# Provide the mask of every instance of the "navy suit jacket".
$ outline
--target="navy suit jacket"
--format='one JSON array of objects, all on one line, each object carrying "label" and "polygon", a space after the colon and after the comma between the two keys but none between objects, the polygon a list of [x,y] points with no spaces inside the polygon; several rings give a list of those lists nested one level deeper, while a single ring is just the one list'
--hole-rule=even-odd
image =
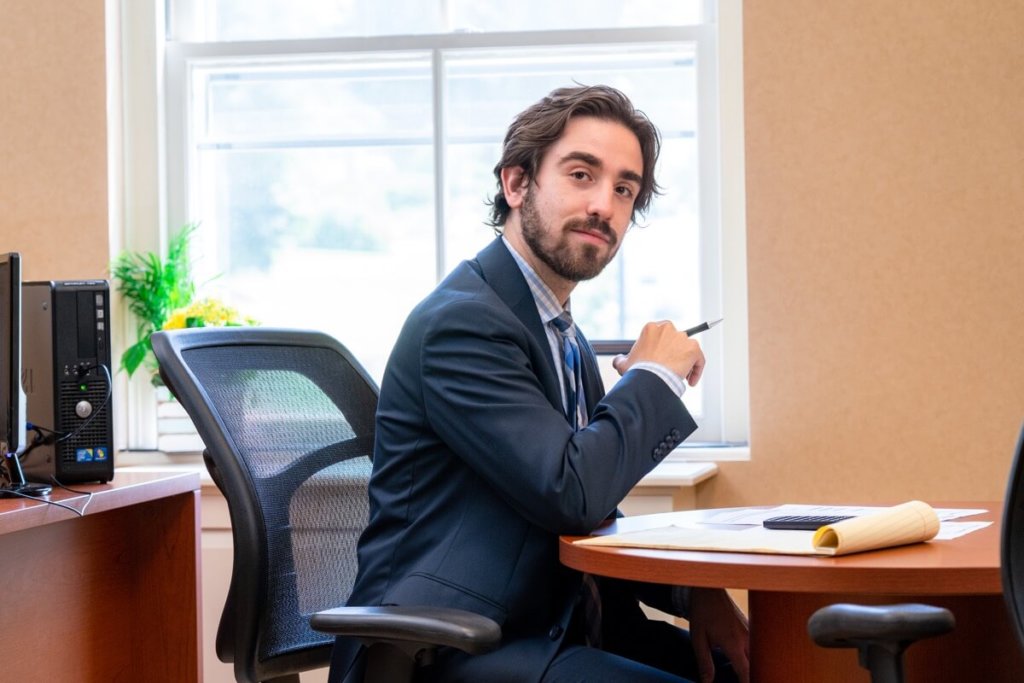
[{"label": "navy suit jacket", "polygon": [[[349,604],[437,605],[465,609],[488,616],[502,625],[502,647],[491,653],[474,657],[444,652],[437,664],[453,679],[537,681],[561,645],[580,594],[581,574],[559,564],[558,535],[589,533],[613,513],[631,488],[697,427],[683,405],[658,376],[642,370],[630,371],[605,395],[591,346],[580,336],[584,360],[584,386],[590,418],[587,428],[575,432],[566,421],[551,350],[528,285],[505,245],[498,238],[472,261],[463,262],[410,314],[390,358],[379,396],[373,471],[369,487],[370,520],[358,546],[359,571]],[[601,590],[605,617],[620,625],[643,618],[629,584],[604,580]],[[335,645],[330,681],[343,681],[359,658],[359,644],[341,637]]]}]

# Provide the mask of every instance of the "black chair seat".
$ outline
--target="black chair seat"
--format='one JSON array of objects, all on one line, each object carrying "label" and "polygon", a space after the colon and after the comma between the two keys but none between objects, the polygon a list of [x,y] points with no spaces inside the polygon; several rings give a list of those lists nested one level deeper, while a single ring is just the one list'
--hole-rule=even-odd
[{"label": "black chair seat", "polygon": [[808,619],[808,630],[813,640],[820,646],[836,648],[857,648],[860,666],[870,671],[872,683],[901,683],[903,679],[903,654],[907,647],[920,639],[945,634],[955,627],[954,615],[947,609],[928,605],[911,603],[880,606],[871,606],[837,603],[819,609]]},{"label": "black chair seat", "polygon": [[872,606],[838,603],[820,609],[812,615],[808,623],[808,630],[813,640],[819,645],[825,647],[850,647],[862,643],[908,643],[923,638],[941,635],[952,630],[956,624],[953,614],[947,609],[921,604],[903,604],[880,606]]}]

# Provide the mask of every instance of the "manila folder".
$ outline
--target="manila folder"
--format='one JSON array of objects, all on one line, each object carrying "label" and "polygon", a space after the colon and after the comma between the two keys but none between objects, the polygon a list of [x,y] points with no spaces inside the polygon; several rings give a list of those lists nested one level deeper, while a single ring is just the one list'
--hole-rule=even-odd
[{"label": "manila folder", "polygon": [[774,530],[758,525],[741,530],[716,528],[697,524],[684,526],[679,525],[579,539],[575,543],[600,546],[782,554],[835,556],[926,541],[934,537],[939,530],[940,520],[932,507],[922,501],[911,501],[869,514],[852,518],[818,529],[814,534],[804,531]]}]

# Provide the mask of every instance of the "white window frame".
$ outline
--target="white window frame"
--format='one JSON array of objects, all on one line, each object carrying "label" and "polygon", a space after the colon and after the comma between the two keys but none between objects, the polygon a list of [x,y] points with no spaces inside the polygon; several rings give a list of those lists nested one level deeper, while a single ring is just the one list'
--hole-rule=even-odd
[{"label": "white window frame", "polygon": [[[124,165],[112,164],[112,181],[124,187],[123,224],[112,243],[131,250],[164,250],[168,226],[180,226],[188,221],[187,156],[188,60],[253,56],[367,52],[428,51],[434,56],[435,138],[443,138],[442,54],[454,49],[692,41],[698,45],[698,126],[717,149],[701,150],[701,225],[719,225],[718,239],[702,239],[702,263],[720,263],[720,271],[705,269],[701,277],[703,310],[722,312],[726,333],[707,334],[701,341],[711,362],[705,381],[705,406],[716,406],[721,422],[715,430],[726,448],[681,447],[672,459],[729,460],[748,459],[748,390],[745,206],[742,97],[742,0],[705,0],[705,16],[715,18],[702,26],[684,27],[488,33],[454,33],[441,35],[167,44],[163,0],[121,3],[122,69],[116,76],[123,84],[123,130],[116,137],[121,143]],[[150,450],[156,447],[155,393],[143,377],[128,381],[121,372],[117,386],[125,400],[117,422],[118,441],[131,450]],[[436,144],[437,278],[444,276],[443,147]],[[123,320],[114,343],[121,349],[134,333],[131,321]]]}]

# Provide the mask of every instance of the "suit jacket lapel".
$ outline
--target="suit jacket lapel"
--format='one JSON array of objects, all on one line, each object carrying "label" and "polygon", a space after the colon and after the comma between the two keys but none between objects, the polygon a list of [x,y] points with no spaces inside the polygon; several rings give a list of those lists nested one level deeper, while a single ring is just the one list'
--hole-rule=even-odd
[{"label": "suit jacket lapel", "polygon": [[[552,405],[562,410],[561,390],[545,330],[538,313],[536,303],[521,270],[499,237],[477,254],[475,268],[484,280],[495,292],[530,332],[540,349],[540,354],[544,360],[538,368],[538,376]],[[588,352],[593,355],[588,345]]]}]

